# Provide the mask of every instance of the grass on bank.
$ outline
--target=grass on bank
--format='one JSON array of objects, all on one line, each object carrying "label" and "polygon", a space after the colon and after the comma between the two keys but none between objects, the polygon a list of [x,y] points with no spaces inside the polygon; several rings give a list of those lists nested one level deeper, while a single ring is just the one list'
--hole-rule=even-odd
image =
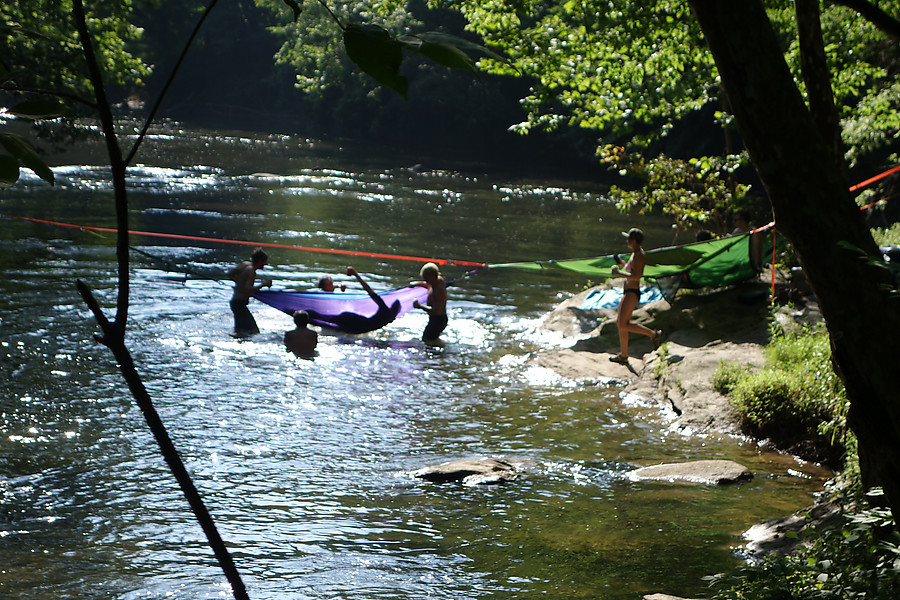
[{"label": "grass on bank", "polygon": [[[779,327],[773,318],[771,343],[766,347],[766,367],[754,372],[741,365],[723,363],[715,374],[713,385],[722,394],[728,396],[743,416],[743,425],[750,434],[771,439],[781,447],[806,458],[825,457],[829,464],[842,467],[830,499],[841,507],[836,523],[807,534],[800,548],[786,557],[770,556],[760,561],[750,561],[734,572],[709,578],[714,597],[723,600],[893,600],[900,597],[900,535],[878,489],[870,490],[867,497],[861,493],[855,439],[846,426],[848,403],[842,384],[831,368],[830,341],[826,330],[808,328],[789,331]],[[877,244],[900,244],[900,223],[888,230],[873,230]]]},{"label": "grass on bank", "polygon": [[805,328],[799,331],[786,331],[773,319],[770,329],[770,344],[765,348],[766,366],[758,371],[751,371],[745,365],[723,363],[713,376],[713,387],[731,400],[742,416],[742,426],[745,432],[755,437],[769,439],[778,447],[807,460],[824,463],[834,468],[842,467],[847,440],[846,414],[849,407],[842,383],[831,368],[828,331]]}]

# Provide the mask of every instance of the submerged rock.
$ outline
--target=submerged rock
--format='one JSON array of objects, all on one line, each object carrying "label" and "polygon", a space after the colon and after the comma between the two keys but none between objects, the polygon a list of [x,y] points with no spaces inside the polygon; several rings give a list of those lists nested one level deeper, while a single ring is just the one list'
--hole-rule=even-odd
[{"label": "submerged rock", "polygon": [[732,461],[724,460],[702,460],[683,463],[671,464],[662,464],[640,468],[627,473],[632,480],[650,480],[683,481],[713,485],[724,485],[752,479],[752,473],[745,467]]},{"label": "submerged rock", "polygon": [[518,476],[517,467],[521,468],[528,461],[498,459],[494,458],[476,458],[451,461],[423,468],[411,473],[415,477],[435,483],[445,483],[455,481],[460,481],[465,485],[480,485],[504,483],[514,479]]}]

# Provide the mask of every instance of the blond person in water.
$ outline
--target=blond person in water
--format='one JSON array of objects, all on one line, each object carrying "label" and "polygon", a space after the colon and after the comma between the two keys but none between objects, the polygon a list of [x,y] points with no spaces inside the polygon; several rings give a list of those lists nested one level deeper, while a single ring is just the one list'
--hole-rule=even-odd
[{"label": "blond person in water", "polygon": [[655,349],[660,345],[661,331],[654,331],[642,325],[631,323],[631,317],[640,300],[640,283],[646,263],[646,256],[642,247],[644,236],[640,229],[633,228],[627,233],[622,233],[627,239],[627,244],[632,253],[628,261],[623,260],[619,255],[615,255],[616,264],[611,269],[612,274],[621,276],[625,278],[623,295],[617,311],[617,325],[619,333],[620,351],[618,355],[610,357],[610,361],[622,364],[628,364],[628,349],[629,333],[638,333],[650,337]]},{"label": "blond person in water", "polygon": [[427,344],[439,344],[439,337],[448,325],[447,308],[448,295],[445,281],[435,263],[430,262],[423,265],[419,273],[423,281],[411,282],[410,286],[425,287],[428,291],[427,304],[422,304],[414,300],[414,307],[423,310],[429,315],[429,319],[421,339]]}]

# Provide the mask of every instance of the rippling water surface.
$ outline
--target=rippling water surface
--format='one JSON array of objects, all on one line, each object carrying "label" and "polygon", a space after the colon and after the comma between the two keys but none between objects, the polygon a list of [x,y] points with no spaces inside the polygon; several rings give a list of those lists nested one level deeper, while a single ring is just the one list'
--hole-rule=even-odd
[{"label": "rippling water surface", "polygon": [[[621,401],[617,389],[591,380],[575,382],[527,366],[527,356],[557,342],[536,333],[537,318],[587,282],[489,269],[466,279],[463,268],[443,269],[460,284],[452,289],[445,348],[428,349],[418,341],[426,316],[413,313],[366,337],[321,336],[317,358],[303,361],[283,352],[280,336],[292,326],[286,315],[252,302],[262,333],[247,340],[232,339],[228,283],[182,278],[148,256],[179,262],[197,270],[226,269],[250,253],[245,246],[135,236],[129,345],[158,410],[227,542],[253,599],[584,598],[626,599],[657,591],[703,595],[703,576],[735,566],[738,535],[753,523],[806,506],[821,482],[819,470],[729,439],[684,436],[667,430],[667,419],[652,407]],[[113,235],[3,219],[0,235],[0,597],[33,600],[65,598],[214,598],[231,596],[218,567],[108,353],[91,339],[97,328],[74,288],[76,278],[88,282],[110,311],[116,301]],[[289,138],[186,132],[157,136],[130,178],[133,230],[489,262],[598,255],[621,250],[618,232],[630,225],[590,185],[492,174],[488,167],[431,165],[426,160]],[[93,226],[112,227],[111,195],[105,172],[84,158],[57,168],[58,186],[51,188],[31,177],[0,195],[2,213]],[[623,475],[638,464],[709,458],[735,459],[755,471],[752,483],[720,488],[632,482]],[[479,456],[504,456],[534,461],[534,467],[512,484],[487,487],[427,484],[408,473],[435,462]],[[323,272],[341,276],[349,258],[286,249],[271,249],[271,274],[281,288],[309,287]],[[359,257],[351,261],[377,288],[397,287],[417,277],[418,263]],[[666,223],[643,219],[651,246],[671,243]]]}]

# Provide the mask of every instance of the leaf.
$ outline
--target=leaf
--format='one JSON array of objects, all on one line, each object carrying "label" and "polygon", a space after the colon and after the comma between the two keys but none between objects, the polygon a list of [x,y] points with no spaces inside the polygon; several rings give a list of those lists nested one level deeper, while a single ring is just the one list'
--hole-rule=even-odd
[{"label": "leaf", "polygon": [[51,119],[67,115],[69,111],[66,106],[54,100],[29,100],[17,104],[7,109],[7,112],[17,117],[34,120]]},{"label": "leaf", "polygon": [[13,156],[42,179],[53,185],[54,181],[54,176],[52,172],[40,158],[32,145],[24,137],[14,134],[0,133],[0,145]]},{"label": "leaf", "polygon": [[398,39],[410,48],[419,52],[436,62],[445,66],[464,69],[477,74],[474,61],[465,52],[478,53],[509,64],[509,61],[499,54],[481,45],[453,35],[441,32],[433,31],[404,36]]},{"label": "leaf", "polygon": [[0,188],[4,188],[9,187],[16,183],[19,177],[19,165],[17,160],[11,156],[3,154],[5,155],[0,155]]},{"label": "leaf", "polygon": [[380,83],[400,94],[403,98],[407,100],[408,84],[408,79],[398,73],[402,62],[402,51],[400,43],[392,37],[388,31],[378,26],[369,24],[349,24],[343,32],[344,44],[349,58],[361,69]]},{"label": "leaf", "polygon": [[293,11],[294,15],[293,21],[296,23],[302,13],[302,7],[294,0],[282,0],[286,6],[287,5]]},{"label": "leaf", "polygon": [[464,52],[458,47],[449,43],[429,41],[417,35],[399,36],[398,41],[405,47],[420,53],[435,62],[446,67],[462,69],[478,74],[475,62]]}]

